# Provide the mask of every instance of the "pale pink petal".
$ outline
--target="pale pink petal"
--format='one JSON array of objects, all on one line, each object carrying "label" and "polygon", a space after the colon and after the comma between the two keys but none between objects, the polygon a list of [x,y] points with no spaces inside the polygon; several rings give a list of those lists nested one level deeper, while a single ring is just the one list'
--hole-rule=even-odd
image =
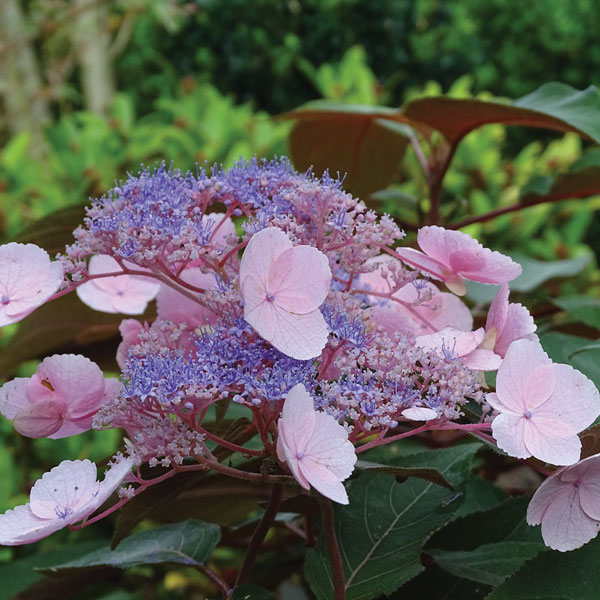
[{"label": "pale pink petal", "polygon": [[270,227],[260,231],[252,236],[242,256],[240,264],[240,273],[239,278],[241,287],[244,287],[246,278],[248,274],[253,273],[259,277],[265,283],[269,271],[281,254],[293,246],[288,237],[281,229]]},{"label": "pale pink petal", "polygon": [[298,315],[275,308],[274,331],[271,340],[264,335],[256,328],[259,334],[282,353],[298,360],[308,360],[319,356],[327,343],[329,331],[326,321],[318,309],[305,315]]},{"label": "pale pink petal", "polygon": [[225,217],[225,213],[208,213],[202,216],[202,222],[212,222],[213,226],[211,230],[211,244],[221,247],[226,245],[231,236],[237,239],[236,229],[233,220],[229,217]]},{"label": "pale pink petal", "polygon": [[31,403],[28,407],[17,413],[13,419],[13,424],[16,431],[24,436],[32,438],[38,438],[47,437],[57,432],[62,425],[65,408],[64,404],[55,402],[43,401]]},{"label": "pale pink petal", "polygon": [[56,519],[49,520],[36,517],[31,511],[29,504],[19,506],[0,515],[0,545],[10,546],[26,544],[32,543],[46,537],[51,534],[67,525],[64,520]]},{"label": "pale pink petal", "polygon": [[[526,340],[518,340],[511,345],[498,371],[496,385],[496,392],[502,403],[513,411],[524,414],[527,409],[549,398],[548,381],[544,382],[546,371],[540,371],[541,377],[532,378],[532,373],[539,367],[552,364],[550,360],[539,343]],[[535,382],[539,383],[541,387],[536,391]],[[531,393],[531,396],[526,396],[526,391]]]},{"label": "pale pink petal", "polygon": [[353,444],[349,441],[346,429],[335,420],[331,415],[317,411],[314,431],[306,446],[305,455],[301,461],[302,465],[305,460],[312,459],[328,469],[339,479],[344,480],[353,472],[356,459],[356,454]]},{"label": "pale pink petal", "polygon": [[497,333],[494,351],[498,354],[504,357],[508,349],[512,342],[521,339],[530,339],[530,336],[534,333],[537,328],[531,315],[527,309],[520,304],[510,303],[507,309],[507,317],[503,328]]},{"label": "pale pink petal", "polygon": [[508,311],[509,301],[508,303],[509,293],[509,288],[507,283],[502,284],[490,306],[488,313],[485,327],[486,331],[495,327],[497,332],[498,337],[503,330],[506,322]]},{"label": "pale pink petal", "polygon": [[[80,299],[87,305],[96,310],[109,313],[142,314],[145,310],[148,304],[159,292],[161,285],[154,278],[138,275],[121,275],[117,276],[94,279],[79,286],[76,291]],[[107,255],[93,255],[88,266],[89,273],[94,275],[106,273],[120,272],[122,269],[115,259]]]},{"label": "pale pink petal", "polygon": [[462,362],[468,369],[486,371],[497,370],[500,366],[503,360],[500,356],[489,350],[483,349],[476,349],[462,357]]},{"label": "pale pink petal", "polygon": [[600,395],[593,382],[580,372],[568,365],[562,364],[553,365],[555,372],[555,385],[551,396],[535,410],[535,415],[550,420],[555,420],[569,426],[574,433],[578,433],[593,423],[600,414]]},{"label": "pale pink petal", "polygon": [[460,331],[447,326],[446,328],[436,333],[416,337],[416,345],[428,351],[433,351],[448,357],[448,358],[465,356],[474,351],[484,338],[484,331],[482,327],[473,332]]},{"label": "pale pink petal", "polygon": [[96,364],[84,356],[67,354],[68,355],[54,355],[43,360],[36,372],[28,389],[29,397],[42,397],[41,392],[48,398],[48,385],[53,388],[52,398],[62,398],[66,404],[66,418],[77,419],[92,412],[97,411],[104,398],[105,380],[102,372]]},{"label": "pale pink petal", "polygon": [[486,394],[485,398],[488,404],[495,410],[502,413],[512,414],[514,416],[522,416],[522,412],[517,412],[508,407],[504,404],[502,402],[496,393],[491,392]]},{"label": "pale pink petal", "polygon": [[340,479],[329,469],[312,458],[308,458],[300,462],[300,467],[303,474],[313,487],[324,496],[332,500],[341,504],[348,504],[349,502],[346,490]]},{"label": "pale pink petal", "polygon": [[413,407],[408,409],[403,410],[401,413],[404,417],[410,420],[419,421],[427,421],[432,420],[437,418],[438,416],[436,411],[432,409],[424,407]]},{"label": "pale pink petal", "polygon": [[[156,298],[157,304],[157,313],[159,318],[177,323],[187,323],[191,328],[215,324],[217,315],[204,306],[167,285],[161,285],[160,290]],[[198,268],[184,269],[180,277],[184,282],[201,289],[212,289],[217,285],[214,273],[204,273]]]},{"label": "pale pink petal", "polygon": [[274,301],[284,310],[300,314],[305,314],[318,308],[324,301],[328,294],[331,278],[331,272],[327,256],[315,248],[308,246],[297,246],[286,251],[279,257],[269,272],[268,281],[268,293],[274,297]]},{"label": "pale pink petal", "polygon": [[92,427],[93,415],[75,420],[62,420],[60,428],[55,433],[45,436],[51,439],[60,439],[80,434],[90,430]]},{"label": "pale pink petal", "polygon": [[509,414],[500,414],[494,418],[492,425],[492,434],[497,442],[498,447],[511,456],[518,458],[527,458],[531,456],[531,453],[524,443],[524,428],[525,418]]},{"label": "pale pink petal", "polygon": [[88,504],[82,505],[80,509],[74,512],[73,517],[73,522],[77,522],[90,515],[100,508],[121,485],[131,472],[134,462],[131,458],[123,458],[116,463],[110,466],[104,475],[104,479],[99,484],[97,492],[94,497]]},{"label": "pale pink petal", "polygon": [[[34,485],[30,494],[30,507],[33,514],[40,518],[51,519],[60,518],[68,518],[76,511],[93,500],[98,491],[97,471],[96,465],[88,460],[78,461],[65,460],[45,474]],[[68,515],[65,517],[60,517],[60,515]]]},{"label": "pale pink petal", "polygon": [[565,469],[560,469],[544,480],[533,496],[528,506],[527,513],[527,523],[530,525],[536,525],[541,524],[544,515],[549,505],[557,495],[561,489],[565,487],[565,484],[561,482],[559,475]]},{"label": "pale pink petal", "polygon": [[283,436],[283,440],[290,451],[294,453],[300,452],[304,454],[306,451],[306,447],[315,429],[316,417],[313,400],[310,394],[306,390],[303,384],[297,384],[287,393],[282,410],[280,423],[285,425],[285,432]]},{"label": "pale pink petal", "polygon": [[412,333],[416,335],[422,334],[426,334],[431,330],[423,323],[419,323],[417,319],[411,316],[409,312],[399,304],[394,302],[389,302],[382,305],[377,304],[366,309],[369,319],[373,321],[374,325],[382,331],[387,333],[391,338],[396,333]]},{"label": "pale pink petal", "polygon": [[537,413],[529,419],[524,419],[523,438],[525,446],[534,457],[554,465],[568,465],[576,463],[580,458],[581,442],[571,427],[554,419],[538,418]]},{"label": "pale pink petal", "polygon": [[600,529],[600,521],[589,518],[580,507],[577,497],[578,491],[576,487],[572,485],[562,487],[556,491],[545,512],[542,519],[542,536],[546,545],[553,549],[561,551],[569,551],[578,548],[595,537]]},{"label": "pale pink petal", "polygon": [[27,396],[26,391],[29,378],[16,378],[4,384],[0,389],[0,413],[9,420],[13,420],[17,414],[31,405],[31,401]]},{"label": "pale pink petal", "polygon": [[422,227],[417,234],[418,244],[426,254],[443,265],[450,271],[467,279],[484,283],[502,283],[512,280],[522,272],[522,268],[509,257],[483,247],[480,243],[464,233],[435,226]]},{"label": "pale pink petal", "polygon": [[452,277],[448,278],[445,282],[447,288],[452,292],[458,296],[464,296],[467,290],[465,282],[459,275]]},{"label": "pale pink petal", "polygon": [[277,317],[276,310],[273,302],[269,301],[267,292],[264,284],[258,276],[250,273],[244,281],[243,297],[244,301],[244,318],[263,338],[272,343],[275,336],[275,330]]},{"label": "pale pink petal", "polygon": [[[411,304],[416,302],[426,294],[431,295],[431,299],[427,301],[408,308],[396,302],[391,302],[390,306],[396,311],[409,317],[414,323],[414,327],[410,331],[418,335],[424,335],[450,327],[463,331],[471,331],[473,320],[470,310],[462,301],[453,294],[440,292],[434,284],[421,282],[421,295],[414,285],[405,285],[393,296]],[[419,319],[414,313],[422,317],[429,324],[433,327],[433,331],[424,321]]]},{"label": "pale pink petal", "polygon": [[45,302],[58,290],[63,280],[63,269],[60,263],[51,261],[46,251],[33,244],[22,244],[14,242],[0,246],[0,327],[19,321]]},{"label": "pale pink petal", "polygon": [[453,275],[445,265],[424,253],[411,248],[397,248],[395,251],[398,256],[406,263],[415,268],[425,272],[435,278],[445,281]]},{"label": "pale pink petal", "polygon": [[596,520],[600,520],[600,482],[598,479],[592,480],[587,480],[587,479],[580,483],[579,492],[579,499],[582,510],[591,518]]},{"label": "pale pink petal", "polygon": [[122,336],[122,340],[117,349],[116,359],[119,366],[123,371],[128,357],[129,347],[138,343],[139,335],[144,329],[144,325],[139,321],[135,319],[124,319],[119,326],[119,330]]}]

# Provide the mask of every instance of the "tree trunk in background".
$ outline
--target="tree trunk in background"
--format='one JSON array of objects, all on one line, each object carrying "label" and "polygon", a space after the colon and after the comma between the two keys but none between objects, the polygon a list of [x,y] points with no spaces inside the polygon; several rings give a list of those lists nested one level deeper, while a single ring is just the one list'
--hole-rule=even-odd
[{"label": "tree trunk in background", "polygon": [[28,39],[24,17],[18,0],[0,0],[0,37],[3,41],[3,48],[0,54],[0,92],[3,96],[6,109],[7,128],[12,134],[26,129],[31,132],[33,144],[31,149],[34,154],[43,154],[45,145],[43,140],[42,129],[43,124],[50,120],[50,116],[36,57]]},{"label": "tree trunk in background", "polygon": [[76,13],[72,29],[75,51],[80,70],[80,74],[86,108],[96,114],[105,115],[111,104],[115,88],[110,52],[111,39],[109,29],[107,3],[101,0],[73,0],[73,6],[80,8]]}]

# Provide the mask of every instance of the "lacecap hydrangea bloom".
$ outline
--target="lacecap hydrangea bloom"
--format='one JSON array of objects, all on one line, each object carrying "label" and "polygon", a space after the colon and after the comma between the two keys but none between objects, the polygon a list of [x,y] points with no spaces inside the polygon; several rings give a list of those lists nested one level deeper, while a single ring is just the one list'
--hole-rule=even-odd
[{"label": "lacecap hydrangea bloom", "polygon": [[[477,434],[518,458],[535,456],[554,465],[569,465],[579,461],[578,433],[600,414],[600,399],[587,379],[569,366],[552,364],[535,339],[535,325],[525,306],[508,303],[509,284],[522,270],[511,258],[485,248],[467,234],[433,226],[420,229],[417,240],[423,252],[403,245],[404,233],[388,215],[380,216],[342,189],[339,179],[296,173],[286,159],[239,161],[231,168],[198,169],[194,175],[161,166],[135,174],[90,205],[84,223],[74,231],[74,242],[55,260],[33,245],[9,244],[0,248],[0,325],[14,323],[44,303],[73,291],[94,310],[123,314],[121,344],[115,350],[120,380],[104,376],[98,366],[82,356],[56,355],[43,360],[33,377],[8,381],[0,392],[0,410],[24,436],[53,438],[74,435],[90,427],[124,429],[124,447],[102,483],[97,481],[95,466],[86,461],[65,461],[34,485],[29,503],[0,517],[5,526],[0,544],[28,543],[86,518],[88,524],[106,515],[155,484],[183,471],[209,470],[258,483],[283,484],[341,503],[353,502],[344,484],[354,471],[357,455],[369,448],[428,431],[453,429]],[[468,304],[456,296],[465,292],[465,280],[501,285],[484,327],[475,328]],[[245,438],[224,438],[210,425],[212,408],[238,403],[249,417]],[[243,471],[224,462],[223,456],[234,452],[263,460],[270,472]],[[485,389],[483,371],[497,371],[497,392]],[[466,423],[465,404],[481,405],[481,417]],[[554,506],[553,495],[564,491],[548,482],[543,506]],[[134,319],[156,300],[156,316],[150,321]],[[142,475],[141,464],[163,467],[157,477]],[[546,513],[532,512],[532,522],[544,521]],[[106,501],[110,505],[103,513],[89,519]],[[124,481],[117,502],[109,498]],[[252,436],[261,442],[250,447],[243,446]],[[518,364],[526,350],[527,369]],[[587,540],[590,527],[575,539]]]}]

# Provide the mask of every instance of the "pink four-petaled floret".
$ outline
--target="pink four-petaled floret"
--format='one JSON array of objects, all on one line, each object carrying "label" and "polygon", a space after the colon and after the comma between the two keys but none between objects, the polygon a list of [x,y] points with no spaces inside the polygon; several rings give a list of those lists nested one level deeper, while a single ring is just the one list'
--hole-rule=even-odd
[{"label": "pink four-petaled floret", "polygon": [[95,464],[87,460],[65,460],[44,475],[36,482],[31,490],[29,503],[15,507],[0,516],[0,545],[18,545],[31,543],[41,539],[60,529],[86,518],[97,510],[121,484],[132,468],[134,462],[130,459],[122,459],[108,470],[102,483],[97,480],[97,472]]},{"label": "pink four-petaled floret", "polygon": [[555,550],[564,551],[574,550],[596,537],[600,529],[600,454],[595,454],[573,465],[558,470],[543,482],[534,495],[527,510],[527,522],[531,525],[541,524],[542,536],[546,545]]},{"label": "pink four-petaled floret", "polygon": [[304,245],[294,246],[285,233],[279,229],[270,227],[254,234],[245,250],[240,263],[240,286],[244,304],[244,318],[261,336],[283,353],[293,358],[305,360],[319,356],[327,343],[328,327],[319,309],[328,294],[331,274],[327,256],[313,247]]},{"label": "pink four-petaled floret", "polygon": [[[76,291],[80,299],[88,306],[96,310],[108,313],[119,313],[131,315],[143,313],[151,300],[155,298],[160,289],[160,283],[145,275],[124,275],[110,276],[93,279],[79,286]],[[88,272],[92,275],[99,275],[107,273],[117,273],[123,270],[116,260],[108,255],[93,255],[89,261]],[[137,270],[143,270],[133,265],[131,266]]]},{"label": "pink four-petaled floret", "polygon": [[15,429],[24,436],[36,438],[47,437],[54,439],[75,435],[90,429],[93,417],[104,402],[119,391],[122,385],[118,379],[110,378],[105,379],[101,370],[95,363],[80,355],[53,355],[43,360],[38,367],[36,372],[31,378],[17,378],[3,385],[0,389],[0,413],[13,422]]},{"label": "pink four-petaled floret", "polygon": [[315,410],[313,400],[302,384],[297,384],[287,394],[278,424],[277,456],[282,462],[286,462],[295,478],[303,488],[308,489],[312,486],[323,495],[339,503],[348,504],[348,497],[342,482],[352,473],[356,460],[356,456],[353,444],[349,441],[346,430],[331,415]]},{"label": "pink four-petaled floret", "polygon": [[522,271],[521,267],[509,257],[497,252],[483,247],[479,242],[463,232],[445,229],[438,226],[427,226],[418,230],[417,240],[422,252],[411,248],[400,248],[395,251],[403,261],[445,282],[449,289],[460,296],[466,293],[465,279],[482,283],[499,284],[510,281],[518,276]]},{"label": "pink four-petaled floret", "polygon": [[512,456],[519,458],[534,457],[555,465],[569,465],[578,461],[582,445],[577,434],[591,424],[600,413],[600,396],[594,384],[581,373],[568,365],[552,363],[537,341],[517,340],[511,344],[497,374],[496,393],[489,393],[486,397],[489,404],[500,413],[492,421],[492,433],[500,448]]},{"label": "pink four-petaled floret", "polygon": [[17,322],[25,317],[51,297],[59,288],[63,280],[63,268],[60,262],[51,262],[47,252],[34,244],[11,243],[0,246],[0,327]]}]

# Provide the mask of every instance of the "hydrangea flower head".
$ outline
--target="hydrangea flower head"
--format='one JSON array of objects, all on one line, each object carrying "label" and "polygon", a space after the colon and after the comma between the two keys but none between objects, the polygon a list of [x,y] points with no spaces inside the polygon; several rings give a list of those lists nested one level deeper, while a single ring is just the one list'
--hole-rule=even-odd
[{"label": "hydrangea flower head", "polygon": [[298,384],[287,393],[278,426],[279,435],[277,445],[278,458],[287,464],[298,482],[303,488],[308,489],[312,486],[325,496],[341,504],[348,504],[348,497],[342,482],[352,473],[356,459],[354,447],[348,439],[347,431],[330,415],[315,410],[313,400],[302,384]]},{"label": "hydrangea flower head", "polygon": [[555,465],[571,465],[580,459],[581,443],[577,434],[591,424],[600,413],[600,396],[594,384],[581,373],[568,365],[552,363],[538,342],[527,340],[517,340],[511,344],[497,374],[496,393],[487,394],[486,398],[489,404],[500,413],[492,422],[492,433],[500,448],[516,458],[527,458],[531,456]]},{"label": "hydrangea flower head", "polygon": [[244,304],[244,318],[261,336],[283,353],[293,358],[304,360],[319,356],[326,344],[328,335],[327,324],[319,309],[328,294],[331,277],[327,256],[315,248],[307,245],[293,246],[287,235],[279,229],[269,227],[255,234],[250,240],[240,262],[240,286]]},{"label": "hydrangea flower head", "polygon": [[45,250],[33,244],[11,243],[0,246],[0,327],[19,321],[25,317],[42,304],[58,290],[63,281],[63,266],[58,262],[52,262]]},{"label": "hydrangea flower head", "polygon": [[555,550],[564,551],[573,550],[580,547],[595,537],[600,530],[600,454],[595,454],[573,465],[558,470],[545,480],[534,494],[527,511],[527,522],[531,525],[541,524],[542,536],[546,545]]},{"label": "hydrangea flower head", "polygon": [[3,416],[13,421],[16,430],[24,436],[36,438],[47,437],[54,439],[70,436],[89,430],[94,416],[102,404],[119,391],[121,385],[118,379],[105,379],[102,372],[96,364],[81,355],[53,355],[41,362],[32,378],[16,378],[0,387],[0,411]]},{"label": "hydrangea flower head", "polygon": [[397,251],[402,260],[415,267],[424,271],[445,282],[448,288],[458,295],[464,295],[466,291],[464,279],[485,283],[496,284],[507,282],[517,277],[522,271],[521,267],[509,257],[483,247],[479,242],[463,232],[448,230],[438,226],[429,226],[419,229],[417,240],[422,252],[409,248],[402,248]]},{"label": "hydrangea flower head", "polygon": [[30,494],[30,503],[16,507],[0,516],[0,545],[20,545],[34,542],[45,537],[58,530],[82,520],[96,511],[121,484],[132,468],[134,462],[130,459],[122,459],[108,470],[102,483],[97,480],[96,465],[88,460],[63,461],[34,484]]}]

